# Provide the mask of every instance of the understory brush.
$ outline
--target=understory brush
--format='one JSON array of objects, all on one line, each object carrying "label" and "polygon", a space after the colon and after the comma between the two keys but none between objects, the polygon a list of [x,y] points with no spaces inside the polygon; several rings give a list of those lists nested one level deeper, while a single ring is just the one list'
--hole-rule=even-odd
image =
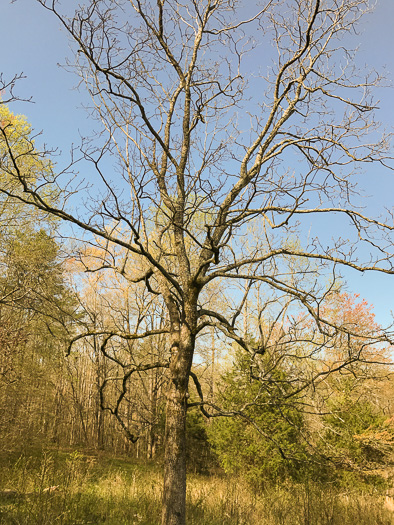
[{"label": "understory brush", "polygon": [[[156,525],[160,524],[162,478],[159,464],[134,461],[124,457],[115,458],[103,453],[97,454],[59,451],[33,451],[17,455],[0,456],[2,475],[0,481],[0,523],[6,525],[73,525],[86,524],[131,525],[135,524]],[[218,474],[207,476],[193,474],[188,477],[187,508],[187,525],[340,525],[356,523],[360,525],[391,525],[394,521],[394,513],[387,504],[383,490],[365,487],[356,489],[335,487],[327,484],[284,482],[278,485],[272,484],[254,492],[247,483],[241,479]]]}]

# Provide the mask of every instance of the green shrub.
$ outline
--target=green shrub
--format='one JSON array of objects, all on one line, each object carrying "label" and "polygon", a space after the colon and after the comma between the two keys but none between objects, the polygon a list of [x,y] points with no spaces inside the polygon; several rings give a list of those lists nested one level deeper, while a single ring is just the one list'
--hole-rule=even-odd
[{"label": "green shrub", "polygon": [[[294,401],[287,402],[279,396],[276,388],[265,387],[258,381],[253,378],[249,358],[237,353],[233,369],[224,375],[219,402],[229,413],[240,412],[238,417],[222,417],[215,419],[208,429],[208,436],[226,472],[242,474],[257,487],[267,481],[272,482],[288,478],[299,479],[303,477],[307,463],[307,450],[300,437],[304,426],[303,418]],[[280,370],[275,370],[275,380],[281,382],[282,390],[286,388],[285,373]]]}]

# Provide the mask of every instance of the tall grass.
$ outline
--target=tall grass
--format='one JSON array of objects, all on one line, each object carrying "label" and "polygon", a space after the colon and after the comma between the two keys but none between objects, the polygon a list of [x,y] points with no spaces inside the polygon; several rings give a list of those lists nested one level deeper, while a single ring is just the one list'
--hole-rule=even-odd
[{"label": "tall grass", "polygon": [[[124,458],[88,455],[77,452],[68,453],[57,451],[1,458],[2,474],[0,481],[0,523],[6,525],[74,525],[85,524],[130,525],[134,524],[155,525],[160,524],[161,489],[162,483],[160,469],[157,465],[131,462]],[[296,485],[292,484],[268,487],[258,493],[251,491],[249,486],[242,480],[217,475],[213,476],[190,475],[188,486],[188,525],[337,525],[353,524],[368,525],[390,525],[394,523],[394,512],[384,506],[384,495],[357,491],[344,493],[334,488],[312,483]]]}]

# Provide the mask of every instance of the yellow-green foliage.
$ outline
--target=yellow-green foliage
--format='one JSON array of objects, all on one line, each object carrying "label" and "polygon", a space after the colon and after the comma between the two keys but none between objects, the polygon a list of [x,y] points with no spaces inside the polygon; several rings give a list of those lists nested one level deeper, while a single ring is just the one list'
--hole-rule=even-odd
[{"label": "yellow-green foliage", "polygon": [[[0,135],[0,163],[1,175],[10,181],[18,175],[18,168],[20,171],[20,175],[30,181],[34,181],[44,173],[51,173],[52,165],[49,159],[35,147],[35,141],[32,135],[32,129],[25,116],[21,115],[14,115],[6,105],[0,105],[0,124],[2,131]],[[10,149],[12,152],[12,157],[10,154]]]},{"label": "yellow-green foliage", "polygon": [[[48,218],[40,211],[30,206],[28,207],[16,197],[21,196],[26,201],[32,200],[28,193],[23,190],[32,186],[40,187],[39,192],[53,203],[58,199],[60,193],[52,188],[48,190],[46,183],[54,180],[54,165],[47,155],[36,148],[31,126],[23,115],[14,115],[5,104],[0,104],[0,178],[3,191],[0,195],[0,225],[11,227],[16,225],[20,228],[23,221],[35,223],[44,218],[48,224]],[[27,184],[26,188],[23,187],[23,183]]]}]

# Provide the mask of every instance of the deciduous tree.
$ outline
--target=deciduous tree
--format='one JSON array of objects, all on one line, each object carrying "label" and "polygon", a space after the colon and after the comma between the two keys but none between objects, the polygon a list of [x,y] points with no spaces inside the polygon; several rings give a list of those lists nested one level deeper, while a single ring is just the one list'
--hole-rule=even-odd
[{"label": "deciduous tree", "polygon": [[[360,72],[350,51],[345,51],[341,39],[349,38],[359,18],[368,8],[368,0],[268,0],[245,6],[232,0],[194,0],[186,3],[173,0],[91,0],[71,16],[61,12],[61,5],[51,0],[37,0],[56,15],[75,43],[75,65],[92,98],[91,115],[99,120],[103,132],[97,142],[84,143],[83,154],[96,170],[98,197],[93,204],[89,188],[83,210],[77,215],[65,202],[74,195],[75,188],[50,166],[39,178],[31,180],[10,140],[7,122],[0,127],[5,151],[0,168],[13,185],[1,184],[1,194],[32,205],[81,229],[89,239],[100,238],[107,242],[105,268],[118,263],[112,252],[121,247],[138,259],[138,275],[119,265],[118,270],[130,283],[143,284],[148,295],[161,297],[167,310],[168,324],[153,331],[139,322],[128,332],[106,331],[107,341],[120,336],[129,341],[167,334],[171,345],[171,362],[151,362],[148,355],[133,368],[135,374],[151,367],[169,367],[166,418],[166,443],[162,524],[181,525],[185,523],[186,470],[185,431],[190,376],[201,397],[198,404],[207,416],[218,409],[206,400],[192,367],[197,337],[211,326],[221,333],[221,338],[236,342],[253,360],[261,378],[268,377],[264,367],[265,342],[263,337],[244,337],[238,325],[248,295],[257,281],[265,288],[266,306],[274,303],[288,312],[287,334],[282,339],[287,348],[303,336],[294,318],[310,316],[315,326],[307,342],[318,351],[340,334],[363,341],[363,347],[388,338],[387,334],[360,335],[355,327],[327,318],[320,307],[333,286],[341,266],[365,272],[378,271],[393,274],[392,223],[368,217],[353,205],[357,170],[362,164],[385,163],[387,140],[376,127],[371,89],[379,83],[379,74]],[[350,233],[344,240],[338,227],[323,238],[303,235],[311,220],[320,217],[326,225],[334,215]],[[339,367],[290,379],[286,396],[296,395]],[[207,287],[218,282],[229,305],[227,312],[212,308],[203,297]],[[54,205],[44,195],[48,186],[63,191],[65,206]],[[259,236],[247,242],[249,223],[258,222]],[[27,156],[37,152],[29,136],[22,136]],[[304,262],[296,274],[288,270],[291,260]],[[113,171],[103,159],[117,157],[117,166]],[[235,290],[236,283],[243,282],[244,295]],[[296,246],[292,240],[297,230],[301,240]],[[354,361],[345,357],[340,369]],[[320,278],[330,270],[331,279]]]}]

